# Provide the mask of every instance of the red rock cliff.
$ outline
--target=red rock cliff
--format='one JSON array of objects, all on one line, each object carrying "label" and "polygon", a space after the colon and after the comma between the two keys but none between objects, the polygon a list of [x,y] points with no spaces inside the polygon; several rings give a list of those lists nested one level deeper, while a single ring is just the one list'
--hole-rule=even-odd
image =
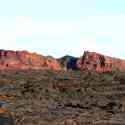
[{"label": "red rock cliff", "polygon": [[44,56],[36,54],[37,53],[30,53],[26,51],[18,51],[4,50],[0,50],[0,69],[48,69],[59,70],[60,68],[60,66],[56,59],[52,58],[48,58]]},{"label": "red rock cliff", "polygon": [[77,65],[78,69],[83,70],[87,70],[101,72],[105,72],[114,70],[116,68],[120,70],[125,70],[125,60],[123,60],[107,56],[103,55],[98,53],[85,51],[83,56],[79,59],[78,58]]}]

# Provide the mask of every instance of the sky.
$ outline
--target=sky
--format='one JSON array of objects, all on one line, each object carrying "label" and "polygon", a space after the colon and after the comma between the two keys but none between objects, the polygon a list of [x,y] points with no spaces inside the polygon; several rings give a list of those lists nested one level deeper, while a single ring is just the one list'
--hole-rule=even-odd
[{"label": "sky", "polygon": [[21,50],[26,50],[39,53],[43,55],[51,55],[55,57],[60,57],[65,55],[80,56],[84,53],[85,50],[91,51],[95,51],[107,55],[117,57],[125,59],[125,0],[0,0],[0,49]]}]

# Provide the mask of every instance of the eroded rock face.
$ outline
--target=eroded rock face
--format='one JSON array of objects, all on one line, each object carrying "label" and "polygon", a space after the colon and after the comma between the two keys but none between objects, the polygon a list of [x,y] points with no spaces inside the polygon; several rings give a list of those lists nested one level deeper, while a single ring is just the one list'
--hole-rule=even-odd
[{"label": "eroded rock face", "polygon": [[77,67],[81,70],[87,70],[101,72],[105,72],[114,70],[116,68],[120,70],[125,70],[125,60],[123,60],[111,57],[106,56],[98,53],[85,51],[83,56],[79,59],[77,61]]},{"label": "eroded rock face", "polygon": [[[69,56],[67,58],[67,56],[59,60],[56,59],[50,56],[46,57],[35,53],[30,53],[27,51],[20,51],[4,50],[0,50],[0,69],[45,69],[60,70],[61,68],[76,70],[87,70],[101,72],[105,72],[115,70],[113,69],[125,70],[125,60],[118,59],[103,55],[98,53],[85,51],[83,56],[79,58],[77,58]],[[63,68],[61,66],[63,62]]]},{"label": "eroded rock face", "polygon": [[36,54],[37,53],[30,53],[26,51],[18,51],[4,50],[0,50],[0,69],[48,69],[59,70],[60,68],[60,66],[56,59],[52,58],[48,58],[44,56]]}]

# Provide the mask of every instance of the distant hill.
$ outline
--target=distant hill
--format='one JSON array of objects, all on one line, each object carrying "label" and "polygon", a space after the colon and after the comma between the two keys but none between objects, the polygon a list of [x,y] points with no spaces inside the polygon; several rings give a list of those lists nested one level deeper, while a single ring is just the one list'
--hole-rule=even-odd
[{"label": "distant hill", "polygon": [[0,69],[41,69],[60,70],[70,70],[68,69],[75,70],[79,70],[83,71],[87,70],[101,72],[107,72],[115,70],[113,69],[124,70],[125,72],[125,60],[120,59],[104,55],[99,53],[93,52],[85,51],[82,57],[75,57],[68,55],[62,57],[57,59],[51,56],[45,56],[35,53],[31,53],[27,51],[20,51],[6,50],[2,50],[1,48],[0,53]]},{"label": "distant hill", "polygon": [[77,67],[76,63],[78,59],[77,57],[69,56],[71,55],[67,55],[65,56],[64,56],[58,59],[58,60],[60,64],[63,69],[77,69]]},{"label": "distant hill", "polygon": [[51,57],[45,57],[45,56],[34,53],[31,53],[27,51],[20,51],[4,50],[0,50],[0,69],[46,69],[59,70],[60,68],[60,66],[57,60]]}]

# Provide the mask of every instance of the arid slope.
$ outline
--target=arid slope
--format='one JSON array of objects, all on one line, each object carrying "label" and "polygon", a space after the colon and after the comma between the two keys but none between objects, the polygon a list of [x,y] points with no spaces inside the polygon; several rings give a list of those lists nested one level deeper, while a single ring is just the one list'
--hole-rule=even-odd
[{"label": "arid slope", "polygon": [[125,123],[125,73],[116,71],[117,72],[102,73],[88,72],[72,71],[62,72],[64,71],[34,70],[21,70],[19,71],[5,70],[0,72],[0,100],[5,102],[4,106],[12,115],[14,119],[16,125],[94,125],[124,125]]}]

